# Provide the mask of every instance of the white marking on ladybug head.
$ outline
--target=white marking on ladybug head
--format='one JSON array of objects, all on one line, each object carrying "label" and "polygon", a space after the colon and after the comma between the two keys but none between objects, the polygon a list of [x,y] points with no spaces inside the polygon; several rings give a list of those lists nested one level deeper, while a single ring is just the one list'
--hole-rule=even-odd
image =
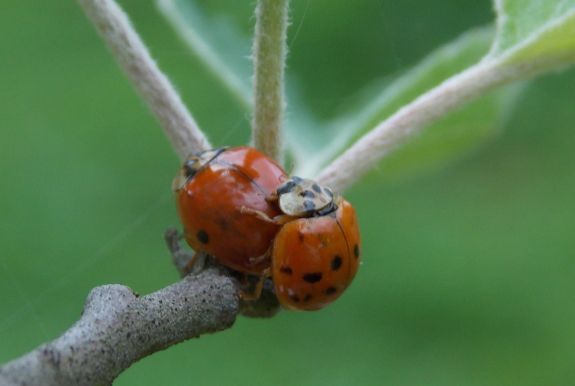
[{"label": "white marking on ladybug head", "polygon": [[172,191],[177,192],[185,186],[189,179],[193,177],[200,169],[209,163],[221,153],[227,149],[227,147],[219,148],[201,152],[192,152],[186,159],[178,171],[172,183]]},{"label": "white marking on ladybug head", "polygon": [[318,184],[318,183],[312,180],[293,176],[280,185],[276,191],[280,208],[285,214],[298,217],[311,217],[317,212],[328,207],[334,200],[331,190]]}]

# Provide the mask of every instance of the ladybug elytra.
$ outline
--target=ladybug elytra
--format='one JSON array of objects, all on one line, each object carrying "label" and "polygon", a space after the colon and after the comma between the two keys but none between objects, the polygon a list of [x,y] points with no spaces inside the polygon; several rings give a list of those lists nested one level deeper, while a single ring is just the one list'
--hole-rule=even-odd
[{"label": "ladybug elytra", "polygon": [[243,206],[273,217],[281,214],[278,207],[273,203],[266,200],[288,176],[283,169],[268,157],[254,149],[245,146],[235,148],[222,148],[201,152],[194,152],[186,160],[175,177],[172,188],[176,193],[178,215],[183,225],[185,238],[190,246],[197,251],[201,250],[214,256],[219,263],[239,271],[254,274],[259,274],[270,265],[269,260],[262,259],[281,225],[262,221],[253,216],[241,213],[237,208]]},{"label": "ladybug elytra", "polygon": [[272,266],[263,274],[272,277],[278,298],[283,307],[289,310],[318,310],[335,301],[351,283],[359,268],[361,247],[357,218],[353,207],[341,197],[335,198],[330,190],[314,181],[294,176],[279,186],[271,199],[277,201],[283,214],[272,219],[262,213],[245,208],[241,209],[243,213],[252,213],[263,221],[280,224],[284,224],[275,237],[267,253]]}]

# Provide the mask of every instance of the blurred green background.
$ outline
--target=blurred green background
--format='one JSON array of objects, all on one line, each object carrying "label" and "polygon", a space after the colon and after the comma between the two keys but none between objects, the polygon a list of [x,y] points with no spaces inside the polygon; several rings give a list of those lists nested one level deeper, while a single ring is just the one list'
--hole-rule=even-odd
[{"label": "blurred green background", "polygon": [[[115,385],[198,384],[273,385],[575,385],[575,177],[575,70],[537,78],[524,92],[502,135],[463,159],[435,172],[401,181],[378,183],[374,174],[354,187],[346,196],[358,210],[363,237],[364,263],[351,289],[334,305],[315,313],[283,313],[270,320],[239,319],[231,330],[189,341],[140,361],[119,377]],[[179,162],[161,131],[74,0],[29,0],[0,3],[0,364],[60,335],[78,318],[89,290],[97,285],[120,282],[145,295],[179,279],[170,262],[161,234],[168,226],[178,224],[169,186]],[[319,116],[327,119],[345,107],[346,100],[371,80],[408,69],[439,45],[450,41],[469,28],[490,23],[493,17],[488,0],[325,1],[293,0],[289,72],[305,92],[303,101]],[[198,69],[197,63],[156,10],[152,1],[121,0],[162,69],[168,74],[215,145],[238,145],[248,142],[249,117],[235,108],[214,80]],[[208,11],[225,13],[247,34],[252,27],[253,1],[201,1]]]}]

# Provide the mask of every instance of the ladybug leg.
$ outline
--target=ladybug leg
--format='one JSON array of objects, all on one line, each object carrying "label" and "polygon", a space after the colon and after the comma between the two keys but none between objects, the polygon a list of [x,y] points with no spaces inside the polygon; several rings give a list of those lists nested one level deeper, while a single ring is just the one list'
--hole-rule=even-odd
[{"label": "ladybug leg", "polygon": [[249,265],[252,266],[257,265],[267,260],[269,260],[269,257],[267,253],[265,254],[255,258],[249,258]]},{"label": "ladybug leg", "polygon": [[[165,231],[164,237],[169,250],[172,257],[172,261],[179,273],[181,277],[184,277],[191,273],[195,273],[194,266],[198,259],[202,260],[205,258],[205,254],[200,252],[196,253],[193,253],[183,248],[179,241],[185,236],[183,234],[179,234],[175,228],[170,227]],[[203,266],[203,264],[199,264],[199,266]]]},{"label": "ladybug leg", "polygon": [[260,298],[265,278],[270,277],[271,275],[271,268],[266,268],[262,273],[259,278],[254,291],[252,294],[248,294],[242,291],[239,294],[240,297],[245,300],[256,300]]},{"label": "ladybug leg", "polygon": [[265,197],[265,200],[269,202],[277,202],[277,201],[279,197],[275,192],[270,195]]},{"label": "ladybug leg", "polygon": [[186,274],[192,273],[194,267],[200,256],[200,254],[199,253],[195,253],[187,262],[182,269]]},{"label": "ladybug leg", "polygon": [[295,217],[290,215],[282,214],[271,218],[263,212],[242,206],[237,208],[242,214],[249,214],[253,215],[259,219],[265,221],[280,225],[286,224],[287,222],[292,221]]},{"label": "ladybug leg", "polygon": [[258,210],[257,210],[245,207],[246,206],[242,206],[237,208],[242,214],[248,214],[253,215],[259,219],[269,222],[273,222],[275,221],[263,212]]},{"label": "ladybug leg", "polygon": [[248,274],[244,272],[238,272],[241,273],[241,282],[243,286],[247,286],[249,285]]}]

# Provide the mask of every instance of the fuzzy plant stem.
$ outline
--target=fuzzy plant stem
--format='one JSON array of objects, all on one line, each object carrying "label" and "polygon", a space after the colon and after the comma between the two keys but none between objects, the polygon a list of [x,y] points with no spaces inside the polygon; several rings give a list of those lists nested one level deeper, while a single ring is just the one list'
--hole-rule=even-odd
[{"label": "fuzzy plant stem", "polygon": [[253,146],[281,164],[283,163],[283,119],[286,106],[284,84],[285,63],[287,54],[286,37],[286,32],[288,25],[288,16],[289,0],[258,0],[255,12],[256,19],[255,34],[253,47],[254,75],[253,79],[254,107],[252,126],[252,142]]},{"label": "fuzzy plant stem", "polygon": [[179,157],[183,160],[191,151],[208,149],[212,147],[205,136],[200,130],[193,118],[182,102],[180,97],[167,78],[159,69],[131,24],[127,16],[113,0],[77,0],[106,42],[120,65],[131,80],[140,95],[146,102],[161,125]]},{"label": "fuzzy plant stem", "polygon": [[319,173],[317,180],[322,183],[341,193],[354,184],[371,169],[377,166],[383,158],[434,122],[490,91],[504,84],[533,76],[549,68],[549,63],[543,61],[526,64],[506,65],[500,60],[494,59],[487,59],[450,78],[435,88],[422,95],[409,104],[403,107],[390,117],[361,138],[347,150]]}]

